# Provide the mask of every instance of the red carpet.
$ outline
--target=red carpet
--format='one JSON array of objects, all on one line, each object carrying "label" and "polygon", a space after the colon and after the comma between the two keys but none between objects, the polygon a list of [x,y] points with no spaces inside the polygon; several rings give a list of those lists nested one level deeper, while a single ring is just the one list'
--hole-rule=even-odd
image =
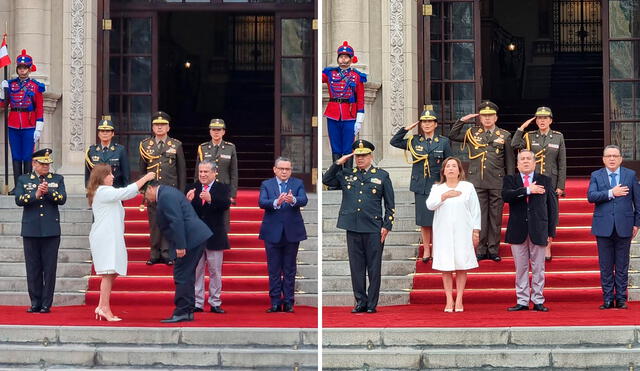
[{"label": "red carpet", "polygon": [[[257,206],[259,190],[239,190],[237,197],[237,204],[231,208],[231,232],[229,236],[232,249],[224,251],[222,300],[224,308],[236,305],[245,306],[255,313],[263,312],[269,306],[267,267],[263,242],[258,237],[263,211]],[[149,266],[144,263],[149,259],[149,242],[147,212],[139,210],[141,197],[125,202],[125,238],[128,251],[128,275],[116,278],[110,302],[115,305],[163,306],[167,311],[173,306],[174,287],[172,275],[172,267],[161,264]],[[96,306],[99,299],[100,277],[94,275],[90,277],[86,300],[88,306]]]},{"label": "red carpet", "polygon": [[170,316],[173,309],[173,306],[156,306],[148,305],[142,306],[114,304],[111,309],[124,320],[119,322],[109,322],[95,320],[94,307],[89,305],[79,306],[54,306],[50,314],[30,314],[25,312],[25,306],[0,306],[0,325],[35,325],[58,326],[99,326],[122,327],[251,327],[274,328],[317,328],[317,308],[305,306],[295,306],[295,313],[265,313],[265,308],[252,305],[224,305],[225,314],[215,314],[207,312],[194,314],[194,321],[174,324],[164,324],[159,321]]},{"label": "red carpet", "polygon": [[485,297],[484,304],[477,304],[469,303],[465,304],[465,312],[459,313],[444,313],[444,297],[441,304],[422,305],[418,304],[378,307],[378,314],[350,314],[351,307],[323,307],[323,326],[334,328],[343,327],[354,328],[447,327],[510,327],[533,326],[604,326],[627,325],[640,325],[640,304],[630,303],[628,310],[612,309],[604,311],[597,309],[601,302],[577,302],[573,303],[552,300],[548,300],[546,304],[551,310],[545,313],[532,311],[512,312],[507,312],[506,307],[513,304],[485,304],[494,301],[492,297]]},{"label": "red carpet", "polygon": [[[601,294],[597,253],[595,239],[590,233],[593,205],[586,202],[586,194],[588,186],[588,179],[575,179],[567,179],[567,197],[559,199],[560,217],[556,237],[552,246],[553,260],[546,263],[545,298],[550,305],[561,302],[576,302],[587,301],[595,303],[601,301]],[[514,285],[514,266],[510,245],[502,243],[500,249],[500,255],[504,259],[499,263],[487,260],[480,262],[480,268],[469,271],[465,303],[486,303],[490,301],[502,305],[515,303],[516,299]],[[411,304],[439,304],[444,302],[444,297],[440,272],[431,269],[431,263],[425,264],[418,259],[410,299]],[[502,240],[503,240],[508,216],[508,205],[505,205],[503,220]]]}]

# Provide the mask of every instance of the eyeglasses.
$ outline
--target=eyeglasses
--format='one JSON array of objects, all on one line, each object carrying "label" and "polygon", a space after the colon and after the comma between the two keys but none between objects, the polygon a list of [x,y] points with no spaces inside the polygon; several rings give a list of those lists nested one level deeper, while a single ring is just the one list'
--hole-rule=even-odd
[{"label": "eyeglasses", "polygon": [[292,169],[293,168],[288,168],[276,167],[277,170],[282,171],[291,171]]},{"label": "eyeglasses", "polygon": [[605,155],[602,157],[607,158],[619,158],[623,156],[619,155]]}]

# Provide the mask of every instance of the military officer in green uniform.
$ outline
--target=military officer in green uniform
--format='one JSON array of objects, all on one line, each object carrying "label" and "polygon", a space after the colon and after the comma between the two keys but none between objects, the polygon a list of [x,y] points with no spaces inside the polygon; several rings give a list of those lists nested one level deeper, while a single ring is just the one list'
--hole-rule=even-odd
[{"label": "military officer in green uniform", "polygon": [[[479,113],[469,114],[456,121],[450,131],[449,138],[454,141],[462,142],[461,149],[468,148],[469,166],[467,180],[473,184],[477,193],[481,209],[481,228],[479,245],[476,252],[478,260],[489,259],[497,262],[501,261],[499,254],[503,205],[501,194],[503,178],[506,174],[513,174],[515,166],[514,154],[511,145],[511,134],[507,131],[496,126],[498,106],[489,100],[483,102],[478,106]],[[467,121],[479,116],[481,125],[471,127],[463,131],[463,127]]]},{"label": "military officer in green uniform", "polygon": [[[552,188],[557,196],[555,200],[558,204],[558,198],[564,194],[566,178],[566,149],[563,134],[549,128],[553,120],[553,116],[551,108],[542,106],[544,107],[538,107],[534,117],[527,120],[517,129],[513,136],[512,143],[513,148],[517,150],[524,149],[530,150],[534,152],[536,161],[536,167],[535,171],[551,178],[551,182]],[[545,258],[548,262],[552,259],[551,248],[551,242],[546,247]],[[539,130],[525,132],[523,131],[535,120]]]},{"label": "military officer in green uniform", "polygon": [[56,279],[57,259],[61,232],[58,206],[64,204],[67,199],[63,176],[49,172],[50,165],[54,160],[50,157],[52,150],[47,148],[32,153],[32,172],[19,176],[15,190],[15,203],[23,208],[21,235],[23,239],[28,291],[32,305],[26,310],[30,313],[49,313],[53,302]]},{"label": "military officer in green uniform", "polygon": [[[152,128],[154,135],[141,141],[139,145],[140,160],[139,165],[140,173],[155,172],[158,184],[172,186],[184,193],[186,180],[186,170],[184,154],[181,142],[168,136],[170,128],[170,116],[164,112],[159,111],[152,116]],[[148,204],[148,211],[151,239],[150,259],[146,263],[150,265],[162,262],[172,266],[174,261],[170,259],[168,241],[164,239],[155,221],[156,211],[156,204]]]},{"label": "military officer in green uniform", "polygon": [[124,146],[112,142],[115,133],[115,129],[110,116],[103,116],[97,127],[97,132],[100,143],[91,146],[87,149],[85,159],[85,184],[87,184],[91,171],[96,164],[103,163],[110,165],[114,176],[113,187],[123,187],[129,184],[129,175],[130,169],[126,150]]},{"label": "military officer in green uniform", "polygon": [[[384,170],[372,166],[374,145],[366,140],[358,140],[352,146],[353,152],[342,157],[332,164],[323,176],[323,183],[328,186],[342,188],[342,201],[338,218],[337,227],[347,231],[347,244],[352,284],[356,303],[351,313],[367,312],[375,314],[378,301],[381,282],[381,271],[382,255],[385,239],[393,224],[395,208],[393,187],[388,173]],[[356,168],[343,169],[342,165],[355,155]],[[370,288],[366,289],[367,274]],[[384,215],[381,207],[384,200]]]},{"label": "military officer in green uniform", "polygon": [[[437,117],[432,110],[425,110],[420,116],[420,120],[400,129],[391,139],[390,144],[395,147],[405,150],[405,157],[410,154],[406,161],[413,165],[411,174],[410,189],[415,195],[415,214],[416,224],[421,227],[422,240],[424,245],[422,261],[426,264],[431,258],[431,251],[430,247],[434,212],[426,208],[426,201],[434,184],[440,181],[440,170],[443,159],[452,156],[449,138],[435,134],[435,130],[438,126]],[[418,129],[418,135],[408,134],[416,125]]]},{"label": "military officer in green uniform", "polygon": [[[216,164],[218,171],[216,181],[223,183],[229,186],[232,205],[236,203],[238,184],[238,172],[236,148],[234,144],[223,139],[226,132],[226,125],[223,119],[215,118],[209,122],[209,132],[211,137],[211,141],[204,142],[198,146],[197,156],[195,169],[194,182],[198,182],[198,166],[200,162],[206,159]],[[227,226],[227,232],[229,232],[230,214],[230,210],[226,209],[224,215]]]}]

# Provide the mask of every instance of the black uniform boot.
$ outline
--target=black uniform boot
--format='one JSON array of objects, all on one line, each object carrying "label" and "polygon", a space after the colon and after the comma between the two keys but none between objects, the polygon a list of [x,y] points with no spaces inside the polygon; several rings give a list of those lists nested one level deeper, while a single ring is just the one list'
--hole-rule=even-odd
[{"label": "black uniform boot", "polygon": [[23,170],[22,161],[18,161],[14,160],[12,162],[13,171],[14,183],[14,188],[7,194],[12,195],[16,194],[15,193],[15,185],[17,185],[17,181]]}]

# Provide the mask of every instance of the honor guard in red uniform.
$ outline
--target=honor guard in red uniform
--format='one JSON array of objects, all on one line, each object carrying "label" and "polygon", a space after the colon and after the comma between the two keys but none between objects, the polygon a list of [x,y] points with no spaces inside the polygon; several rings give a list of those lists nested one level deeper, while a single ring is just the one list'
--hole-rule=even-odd
[{"label": "honor guard in red uniform", "polygon": [[[337,50],[337,67],[328,67],[323,70],[322,81],[327,84],[329,92],[329,102],[323,115],[327,118],[327,124],[332,153],[332,158],[334,162],[344,155],[353,153],[351,147],[356,135],[359,131],[364,120],[364,84],[367,80],[367,75],[351,67],[351,63],[358,63],[352,47],[345,41]],[[352,159],[349,159],[345,165],[346,169],[352,167]]]},{"label": "honor guard in red uniform", "polygon": [[14,178],[14,185],[21,174],[30,173],[32,168],[31,162],[34,145],[39,139],[44,126],[43,94],[45,90],[45,85],[29,77],[30,72],[36,71],[36,67],[33,63],[32,57],[26,54],[24,48],[16,60],[16,70],[18,77],[3,83],[3,87],[8,87],[8,97],[3,96],[2,103],[5,104],[5,99],[9,99],[10,110],[8,123],[9,129],[9,139],[12,155]]}]

